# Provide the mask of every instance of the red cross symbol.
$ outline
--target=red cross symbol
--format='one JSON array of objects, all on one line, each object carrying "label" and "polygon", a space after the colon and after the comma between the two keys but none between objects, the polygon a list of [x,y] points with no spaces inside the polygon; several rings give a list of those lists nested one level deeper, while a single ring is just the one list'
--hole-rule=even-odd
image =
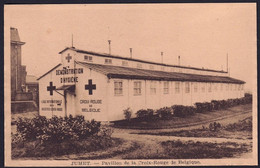
[{"label": "red cross symbol", "polygon": [[90,95],[94,94],[91,92],[94,90],[96,90],[96,85],[94,84],[92,84],[92,80],[91,79],[89,80],[88,81],[89,84],[87,85],[85,85],[85,90],[89,90],[89,95]]},{"label": "red cross symbol", "polygon": [[53,82],[50,82],[50,86],[47,86],[47,91],[50,91],[50,95],[53,95],[53,90],[57,89],[56,88],[56,86],[53,86]]},{"label": "red cross symbol", "polygon": [[66,59],[68,62],[69,64],[70,60],[71,59],[73,58],[71,57],[69,53],[67,57],[66,58]]}]

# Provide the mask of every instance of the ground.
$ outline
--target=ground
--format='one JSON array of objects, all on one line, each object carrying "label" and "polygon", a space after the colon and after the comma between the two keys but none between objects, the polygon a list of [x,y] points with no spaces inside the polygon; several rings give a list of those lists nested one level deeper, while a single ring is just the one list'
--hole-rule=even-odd
[{"label": "ground", "polygon": [[[202,137],[198,136],[199,137],[185,136],[176,134],[176,132],[181,131],[191,132],[201,130],[202,127],[208,127],[210,123],[215,122],[220,123],[223,127],[232,123],[237,123],[242,120],[248,120],[252,119],[252,104],[248,105],[242,105],[225,110],[199,114],[199,117],[196,115],[193,121],[190,117],[188,121],[183,118],[177,122],[183,127],[178,126],[169,128],[157,129],[135,129],[113,128],[114,131],[112,135],[115,138],[121,139],[123,143],[108,150],[102,151],[97,151],[89,153],[75,154],[49,158],[40,158],[43,159],[85,159],[156,159],[194,158],[193,152],[197,153],[204,150],[205,154],[197,157],[202,158],[248,158],[252,157],[252,131],[234,131],[229,132],[225,130],[216,134],[217,136],[212,135]],[[220,150],[222,155],[214,155],[216,150]],[[203,116],[203,120],[197,120]],[[33,117],[33,114],[29,115]],[[12,129],[14,132],[15,128]]]},{"label": "ground", "polygon": [[[163,129],[157,129],[145,130],[135,129],[137,130],[129,129],[122,129],[116,128],[113,135],[114,137],[121,138],[127,141],[136,142],[140,147],[139,149],[132,152],[121,155],[117,155],[111,159],[116,159],[125,158],[123,159],[132,158],[153,158],[159,154],[165,152],[162,147],[161,143],[167,141],[176,141],[181,140],[179,141],[185,142],[190,141],[199,142],[222,143],[233,142],[237,144],[245,144],[245,148],[246,148],[248,152],[242,153],[237,153],[233,156],[238,158],[243,157],[243,158],[248,157],[252,157],[251,150],[252,152],[252,140],[247,138],[243,139],[245,132],[234,132],[232,137],[228,136],[228,137],[219,138],[213,137],[191,137],[169,136],[161,136],[155,135],[162,132],[171,132],[183,130],[192,130],[200,128],[203,126],[207,126],[213,121],[211,120],[206,121],[208,122],[204,121],[196,124],[191,123],[189,124],[194,126],[188,126],[179,128]],[[231,123],[235,123],[239,121],[252,116],[252,110],[246,110],[247,112],[243,110],[250,108],[250,105],[246,105],[244,106],[236,107],[228,109],[229,113],[233,111],[234,113],[227,116],[222,116],[217,120],[213,120],[218,122],[223,126],[227,125]]]}]

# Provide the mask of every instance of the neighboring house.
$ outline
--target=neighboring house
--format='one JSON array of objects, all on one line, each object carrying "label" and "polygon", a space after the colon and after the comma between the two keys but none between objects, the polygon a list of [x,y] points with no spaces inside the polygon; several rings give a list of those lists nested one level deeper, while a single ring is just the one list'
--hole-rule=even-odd
[{"label": "neighboring house", "polygon": [[18,29],[11,27],[10,30],[10,45],[11,52],[10,50],[11,63],[11,67],[10,71],[11,75],[11,112],[14,113],[19,112],[34,111],[38,110],[37,103],[38,105],[38,86],[35,82],[35,76],[33,80],[31,76],[27,77],[26,67],[25,65],[21,65],[22,59],[22,46],[26,43],[21,41],[19,36]]},{"label": "neighboring house", "polygon": [[22,65],[21,66],[22,54],[21,56],[22,50],[22,45],[24,45],[26,43],[21,41],[19,36],[18,29],[11,27],[10,30],[11,53],[11,77],[11,100],[14,101],[21,98],[21,93],[25,91],[25,84],[27,72],[26,71],[26,66]]},{"label": "neighboring house", "polygon": [[32,75],[27,75],[26,78],[26,92],[32,93],[33,99],[37,104],[38,106],[39,104],[39,97],[38,84],[37,77]]},{"label": "neighboring house", "polygon": [[26,78],[26,92],[34,92],[38,91],[38,84],[37,77],[32,75],[27,75]]},{"label": "neighboring house", "polygon": [[39,115],[50,117],[54,115],[60,116],[77,115],[84,115],[86,119],[94,119],[100,121],[111,121],[124,119],[123,110],[130,107],[134,113],[138,110],[150,108],[155,109],[176,104],[193,106],[197,102],[209,102],[212,100],[219,100],[235,98],[240,98],[244,96],[244,81],[232,78],[228,76],[228,72],[190,67],[165,64],[124,57],[82,50],[71,47],[60,52],[62,62],[38,78],[39,82]]}]

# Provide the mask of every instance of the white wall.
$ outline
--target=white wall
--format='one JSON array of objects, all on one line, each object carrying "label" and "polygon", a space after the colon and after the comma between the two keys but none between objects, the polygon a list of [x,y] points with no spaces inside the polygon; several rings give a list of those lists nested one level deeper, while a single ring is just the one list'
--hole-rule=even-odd
[{"label": "white wall", "polygon": [[[39,80],[39,113],[41,116],[45,116],[49,118],[53,116],[54,115],[61,116],[65,116],[65,114],[64,97],[53,91],[53,95],[51,96],[49,91],[47,91],[47,88],[50,84],[50,82],[53,82],[53,86],[57,86],[55,87],[58,88],[60,83],[59,78],[56,77],[55,71],[53,71],[51,72]],[[58,100],[62,102],[60,106],[56,103],[47,103],[47,100]],[[52,104],[53,106],[53,108],[62,108],[62,111],[60,111],[54,110],[56,111],[51,110],[47,110],[47,108],[51,108]],[[62,90],[61,93],[63,94]]]},{"label": "white wall", "polygon": [[[109,79],[103,74],[90,69],[86,66],[74,63],[74,60],[84,61],[84,54],[79,54],[72,50],[67,50],[61,54],[61,61],[62,65],[51,72],[39,80],[40,115],[50,117],[54,115],[61,116],[65,116],[65,101],[63,96],[53,91],[53,95],[51,96],[49,91],[47,91],[47,87],[52,81],[54,86],[57,88],[63,85],[75,84],[75,93],[67,93],[67,115],[84,115],[86,119],[95,119],[101,121],[108,121],[124,119],[123,110],[129,107],[133,110],[133,113],[141,109],[145,109],[149,108],[154,109],[158,109],[164,107],[169,107],[176,104],[181,105],[193,106],[197,102],[209,102],[212,100],[220,100],[234,98],[239,98],[244,96],[244,90],[234,89],[236,85],[232,84],[232,90],[230,89],[226,90],[226,86],[231,87],[231,84],[223,84],[223,88],[221,92],[220,87],[221,83],[214,84],[198,82],[188,82],[190,89],[189,93],[185,92],[185,82],[180,82],[180,93],[175,93],[175,86],[177,81],[169,81],[169,93],[164,95],[164,81],[156,81],[156,94],[151,94],[151,80],[116,79]],[[56,75],[56,69],[62,70],[64,67],[69,68],[83,68],[83,74],[76,74]],[[213,72],[199,71],[187,69],[186,71],[181,68],[165,67],[165,71],[167,71],[209,74],[216,74]],[[123,81],[123,95],[114,95],[114,81]],[[142,91],[141,95],[134,95],[134,91],[133,87],[135,81],[141,81],[142,87]],[[93,85],[97,85],[95,90],[93,90],[93,95],[89,95],[89,91],[85,89],[85,85],[89,84],[89,80],[92,80]],[[68,83],[62,83],[60,79],[67,77],[78,77],[78,82]],[[105,57],[93,56],[93,63],[104,64]],[[122,60],[114,58],[111,65],[122,66]],[[46,100],[57,100],[63,102],[59,105],[54,103],[47,103]],[[136,67],[136,61],[128,61],[129,67]],[[72,58],[69,63],[65,58],[69,53]],[[154,65],[155,70],[161,70],[162,66]],[[142,63],[144,69],[145,68],[150,69],[150,65]],[[63,111],[51,110],[51,106],[57,109],[61,109]],[[99,112],[89,112],[91,108]],[[202,92],[202,86],[205,85],[205,92]],[[194,88],[196,84],[198,89],[195,93]],[[211,93],[207,90],[211,84]],[[64,94],[63,90],[58,92]],[[215,90],[215,86],[217,86],[218,90]]]}]

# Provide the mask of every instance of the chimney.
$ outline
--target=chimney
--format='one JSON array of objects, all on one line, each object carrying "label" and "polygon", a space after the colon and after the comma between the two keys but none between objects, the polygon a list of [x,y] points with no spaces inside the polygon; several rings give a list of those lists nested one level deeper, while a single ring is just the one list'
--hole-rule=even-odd
[{"label": "chimney", "polygon": [[227,72],[229,72],[228,63],[228,52],[227,55]]},{"label": "chimney", "polygon": [[178,64],[180,67],[180,56],[178,56]]},{"label": "chimney", "polygon": [[130,48],[130,58],[132,58],[132,48]]},{"label": "chimney", "polygon": [[163,63],[163,52],[161,52],[161,63]]},{"label": "chimney", "polygon": [[111,55],[111,40],[108,40],[109,48],[109,55]]},{"label": "chimney", "polygon": [[72,36],[72,48],[74,48],[73,43],[73,33]]}]

